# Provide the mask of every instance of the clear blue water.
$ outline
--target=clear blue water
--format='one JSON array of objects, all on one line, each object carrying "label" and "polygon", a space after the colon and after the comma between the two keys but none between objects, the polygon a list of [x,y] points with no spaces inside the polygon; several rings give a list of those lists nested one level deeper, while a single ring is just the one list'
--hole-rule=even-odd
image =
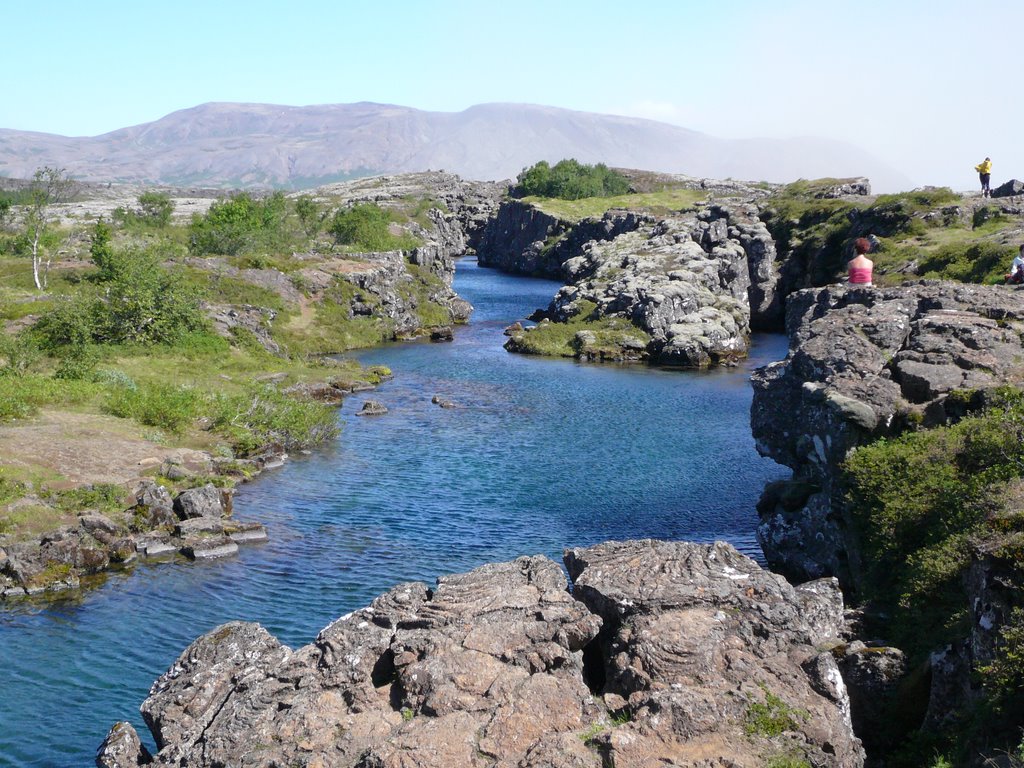
[{"label": "clear blue water", "polygon": [[[271,541],[244,549],[237,558],[212,563],[143,565],[108,578],[102,587],[56,604],[0,604],[0,766],[89,766],[110,724],[128,718],[152,746],[138,711],[150,685],[194,638],[227,620],[257,620],[291,646],[306,644],[332,619],[363,605],[399,581],[423,580],[524,554],[544,553],[558,559],[563,548],[619,538],[726,539],[756,557],[754,506],[763,484],[787,473],[755,452],[749,428],[750,368],[785,355],[783,337],[760,337],[747,366],[703,374],[589,365],[506,354],[502,328],[548,302],[557,284],[502,275],[463,259],[457,268],[456,289],[476,306],[471,324],[458,328],[451,344],[409,343],[361,354],[362,361],[390,365],[396,377],[374,392],[350,398],[339,412],[343,434],[331,448],[295,459],[238,490],[235,515],[267,523]],[[367,397],[384,402],[391,411],[383,417],[354,416]],[[430,402],[435,393],[458,404],[445,410]]]}]

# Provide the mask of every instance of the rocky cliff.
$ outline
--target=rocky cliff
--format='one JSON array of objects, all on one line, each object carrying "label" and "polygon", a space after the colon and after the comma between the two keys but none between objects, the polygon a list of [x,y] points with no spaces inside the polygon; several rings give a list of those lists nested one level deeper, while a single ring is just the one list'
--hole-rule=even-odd
[{"label": "rocky cliff", "polygon": [[[626,321],[644,334],[641,345],[626,336],[617,353],[600,353],[615,359],[641,359],[664,365],[700,368],[736,361],[747,355],[751,328],[767,328],[781,319],[781,299],[776,290],[778,271],[774,242],[759,217],[756,205],[737,201],[730,204],[713,204],[694,210],[656,216],[640,211],[609,211],[601,218],[585,220],[571,226],[522,203],[504,204],[487,236],[481,242],[481,262],[511,271],[558,275],[568,283],[558,292],[543,315],[550,321],[564,324],[577,317],[593,323],[616,319]],[[515,352],[529,347],[529,329],[514,334],[508,345]],[[576,357],[596,358],[587,337],[577,335]],[[501,236],[504,248],[495,246]]]},{"label": "rocky cliff", "polygon": [[575,223],[548,214],[534,206],[517,200],[510,200],[502,203],[484,228],[477,249],[480,266],[496,268],[506,272],[561,280],[565,262],[579,253],[588,242],[611,240],[624,233],[635,231],[644,223],[651,223],[650,218],[642,213],[626,211],[610,211],[598,219],[588,219]]},{"label": "rocky cliff", "polygon": [[[759,451],[794,469],[792,479],[768,486],[759,503],[759,540],[771,567],[797,580],[835,574],[864,610],[874,648],[851,647],[841,665],[847,684],[871,698],[854,701],[854,722],[873,755],[901,753],[905,762],[910,738],[930,739],[963,765],[995,765],[976,756],[1018,745],[1020,738],[1019,632],[1024,612],[1021,509],[1015,410],[1007,404],[968,430],[953,433],[954,425],[1008,396],[1001,387],[1020,386],[1024,372],[1024,294],[1011,287],[924,281],[888,289],[823,288],[800,291],[790,297],[787,308],[788,358],[755,371],[752,426]],[[849,465],[864,451],[887,447],[882,437],[901,450],[869,454],[867,474],[851,475]],[[942,433],[944,441],[895,441],[897,436],[918,437]],[[983,484],[968,492],[975,477]],[[884,647],[894,642],[907,650]]]},{"label": "rocky cliff", "polygon": [[142,710],[159,751],[150,757],[127,722],[115,725],[97,756],[99,766],[180,765],[482,766],[618,766],[663,764],[755,768],[770,762],[851,768],[863,765],[863,752],[851,729],[848,695],[832,655],[817,648],[834,640],[842,623],[842,602],[833,583],[822,582],[796,589],[725,544],[706,545],[637,541],[567,551],[565,558],[574,589],[570,592],[560,567],[545,557],[526,557],[439,579],[436,587],[405,583],[325,628],[311,645],[290,650],[256,624],[228,623],[194,642],[153,686]]},{"label": "rocky cliff", "polygon": [[852,289],[842,286],[800,291],[789,298],[786,325],[791,347],[787,359],[755,371],[752,428],[759,452],[795,470],[791,482],[770,488],[761,499],[759,537],[771,565],[798,580],[837,574],[848,588],[856,591],[862,570],[855,536],[842,501],[843,490],[837,483],[840,464],[856,446],[899,433],[909,426],[944,424],[951,408],[963,409],[957,393],[1019,382],[1024,354],[1024,296],[1011,288],[926,281],[888,289]]}]

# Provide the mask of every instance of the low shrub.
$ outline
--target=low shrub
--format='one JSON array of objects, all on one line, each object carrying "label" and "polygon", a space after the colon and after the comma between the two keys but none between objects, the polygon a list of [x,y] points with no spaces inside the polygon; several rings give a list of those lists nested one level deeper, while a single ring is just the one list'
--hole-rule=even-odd
[{"label": "low shrub", "polygon": [[102,407],[105,412],[121,418],[129,418],[144,425],[156,427],[174,434],[180,434],[199,417],[204,399],[203,395],[195,389],[159,382],[140,385],[133,389],[128,387],[117,387],[108,392]]},{"label": "low shrub", "polygon": [[27,373],[21,376],[0,376],[0,422],[31,416],[42,406],[50,406],[73,407],[92,400],[99,394],[101,386],[86,380],[60,380],[38,373]]},{"label": "low shrub", "polygon": [[752,702],[747,706],[745,726],[746,732],[750,735],[757,735],[769,738],[778,736],[787,731],[792,731],[798,729],[800,723],[809,719],[809,714],[804,710],[790,706],[778,696],[770,692],[762,682],[759,686],[762,690],[764,695],[764,702]]},{"label": "low shrub", "polygon": [[95,287],[83,287],[72,295],[60,297],[38,320],[34,328],[44,349],[55,353],[70,347],[80,349],[92,344],[143,344],[174,343],[186,334],[204,329],[207,321],[200,307],[198,295],[172,273],[162,267],[152,251],[135,249],[117,250],[109,246],[109,231],[100,223],[96,227],[91,252],[99,270],[94,277]]},{"label": "low shrub", "polygon": [[948,279],[974,283],[1001,283],[1016,252],[1015,247],[1002,245],[988,241],[980,241],[971,243],[945,245],[919,262],[918,273],[927,278]]},{"label": "low shrub", "polygon": [[122,507],[122,500],[125,495],[125,491],[121,486],[107,483],[96,483],[73,489],[51,490],[45,491],[42,495],[44,499],[60,510],[66,512],[77,512],[88,509],[93,509],[103,512],[119,511]]},{"label": "low shrub", "polygon": [[29,334],[23,334],[11,335],[0,332],[0,376],[20,376],[26,373],[41,356],[41,351],[35,339]]},{"label": "low shrub", "polygon": [[965,418],[957,424],[882,440],[854,451],[844,464],[848,505],[858,524],[866,562],[864,597],[893,615],[894,643],[919,656],[962,635],[967,606],[962,577],[969,560],[972,540],[988,531],[988,516],[1003,484],[1024,474],[1024,393],[1005,388],[985,412]]},{"label": "low shrub", "polygon": [[276,444],[290,450],[317,445],[335,437],[339,430],[336,408],[322,404],[302,401],[288,396],[271,386],[252,385],[240,394],[215,396],[212,405],[213,428],[231,441],[239,455],[248,454],[266,445]]}]

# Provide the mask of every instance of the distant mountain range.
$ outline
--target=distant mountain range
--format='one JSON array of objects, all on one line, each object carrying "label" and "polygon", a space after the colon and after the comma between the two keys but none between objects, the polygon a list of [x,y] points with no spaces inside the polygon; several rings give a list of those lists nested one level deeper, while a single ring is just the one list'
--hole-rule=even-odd
[{"label": "distant mountain range", "polygon": [[767,139],[723,139],[655,121],[523,104],[483,104],[456,113],[428,112],[406,107],[365,103],[297,107],[260,104],[210,103],[174,112],[156,121],[92,137],[67,137],[50,134],[0,129],[0,176],[26,178],[45,165],[65,168],[79,180],[229,187],[269,186],[296,189],[367,175],[443,169],[470,179],[499,180],[515,177],[522,169],[544,159],[552,163],[571,156],[581,162],[707,177],[784,182],[800,178],[868,176],[876,189],[905,189],[912,185],[900,172],[851,144],[819,138]]}]

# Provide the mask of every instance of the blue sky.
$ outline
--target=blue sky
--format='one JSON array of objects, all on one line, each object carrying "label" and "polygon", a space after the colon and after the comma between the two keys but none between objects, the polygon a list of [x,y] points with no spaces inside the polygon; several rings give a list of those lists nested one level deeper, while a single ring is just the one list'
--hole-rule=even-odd
[{"label": "blue sky", "polygon": [[973,166],[988,154],[994,160],[993,181],[1024,175],[1023,109],[1015,76],[1024,5],[1013,0],[962,0],[837,2],[802,0],[692,2],[688,0],[515,0],[500,2],[453,0],[333,0],[246,1],[0,0],[3,34],[0,57],[4,79],[0,127],[72,135],[97,135],[210,101],[257,102],[296,105],[371,101],[453,112],[484,102],[521,102],[658,119],[722,137],[820,136],[849,141],[884,159],[919,184],[943,184],[966,190],[977,185]]}]

